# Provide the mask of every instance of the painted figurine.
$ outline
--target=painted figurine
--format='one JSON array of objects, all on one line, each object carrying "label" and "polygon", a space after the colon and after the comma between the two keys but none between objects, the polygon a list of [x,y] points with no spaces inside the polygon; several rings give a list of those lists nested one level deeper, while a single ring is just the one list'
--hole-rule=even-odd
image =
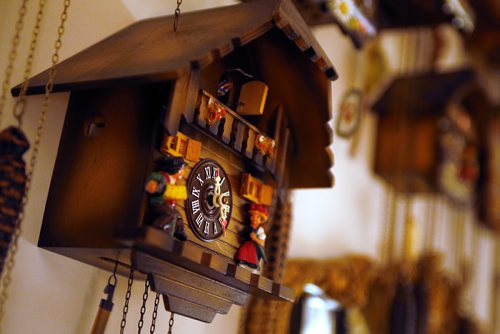
[{"label": "painted figurine", "polygon": [[265,244],[266,235],[263,226],[268,220],[269,216],[269,212],[267,207],[259,204],[251,204],[249,211],[250,217],[250,226],[251,230],[249,236],[249,238],[238,250],[235,257],[238,264],[260,271],[260,259],[267,263],[264,246]]},{"label": "painted figurine", "polygon": [[169,157],[163,159],[159,165],[159,170],[150,174],[146,182],[145,190],[149,195],[149,202],[151,211],[154,216],[152,224],[155,227],[163,230],[182,241],[188,240],[185,232],[183,220],[176,207],[176,201],[187,199],[187,193],[185,185],[178,185],[177,182],[183,178],[184,169],[186,165],[182,157]]}]

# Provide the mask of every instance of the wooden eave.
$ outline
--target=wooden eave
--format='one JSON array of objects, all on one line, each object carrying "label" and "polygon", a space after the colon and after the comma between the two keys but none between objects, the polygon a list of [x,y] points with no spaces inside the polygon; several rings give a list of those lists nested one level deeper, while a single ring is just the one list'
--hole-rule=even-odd
[{"label": "wooden eave", "polygon": [[419,114],[440,112],[444,110],[446,104],[456,91],[464,84],[474,79],[474,73],[469,69],[461,69],[456,71],[450,72],[438,73],[433,71],[409,75],[402,75],[394,79],[371,105],[371,108],[379,114],[383,115],[392,112],[403,111],[414,115]]},{"label": "wooden eave", "polygon": [[[381,29],[395,29],[407,27],[414,27],[432,25],[436,25],[444,23],[451,23],[454,17],[452,14],[447,14],[443,9],[445,2],[444,0],[429,0],[425,1],[417,0],[402,1],[398,0],[380,0],[377,5],[376,16],[376,20],[377,26]],[[467,2],[467,8],[470,7]]]},{"label": "wooden eave", "polygon": [[[337,78],[337,74],[333,66],[290,0],[264,0],[213,9],[183,13],[180,18],[178,32],[172,31],[174,16],[167,16],[138,21],[98,43],[82,51],[57,65],[57,71],[53,91],[57,92],[102,87],[118,84],[132,84],[151,83],[174,80],[189,72],[193,68],[203,68],[211,64],[213,60],[231,53],[236,47],[244,45],[261,36],[274,27],[281,29],[289,39],[293,40],[298,48],[308,56],[329,79],[333,80]],[[48,69],[30,79],[28,94],[42,94],[48,77]],[[20,85],[12,89],[13,95],[19,95]]]}]

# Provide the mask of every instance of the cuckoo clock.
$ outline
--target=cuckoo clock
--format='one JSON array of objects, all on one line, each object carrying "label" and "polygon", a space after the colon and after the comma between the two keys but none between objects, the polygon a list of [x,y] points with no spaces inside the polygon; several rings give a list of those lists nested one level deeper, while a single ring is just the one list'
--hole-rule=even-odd
[{"label": "cuckoo clock", "polygon": [[375,11],[376,13],[375,22],[380,29],[389,29],[435,25],[446,23],[451,23],[458,29],[465,32],[470,33],[474,30],[476,21],[474,12],[469,1],[465,0],[443,0],[427,1],[411,0],[407,1],[391,0],[378,0]]},{"label": "cuckoo clock", "polygon": [[339,26],[343,33],[349,35],[356,48],[360,48],[369,40],[375,37],[377,29],[374,23],[376,5],[374,1],[370,0],[293,0],[307,23],[312,26],[335,23]]},{"label": "cuckoo clock", "polygon": [[452,95],[462,86],[473,79],[473,73],[467,69],[454,72],[444,73],[428,73],[396,78],[380,96],[373,105],[373,109],[378,115],[374,169],[376,173],[400,191],[419,192],[435,191],[443,188],[438,179],[444,150],[439,146],[442,141],[442,121],[446,114],[445,110]]},{"label": "cuckoo clock", "polygon": [[[144,278],[148,277],[153,290],[162,294],[167,310],[210,323],[217,313],[227,313],[232,304],[243,305],[251,294],[265,299],[293,301],[292,290],[280,284],[285,257],[290,220],[282,208],[288,208],[288,189],[304,187],[328,187],[332,185],[330,139],[327,123],[330,118],[330,82],[338,75],[290,0],[265,0],[183,14],[177,33],[172,31],[174,17],[161,17],[137,22],[59,64],[54,85],[54,92],[70,91],[67,111],[39,238],[40,247],[110,271],[118,260],[118,272],[126,275],[131,266]],[[236,253],[248,241],[244,231],[257,218],[268,235],[265,249],[267,261],[258,273],[237,264]],[[31,79],[28,94],[42,94],[48,73],[44,72]]]}]

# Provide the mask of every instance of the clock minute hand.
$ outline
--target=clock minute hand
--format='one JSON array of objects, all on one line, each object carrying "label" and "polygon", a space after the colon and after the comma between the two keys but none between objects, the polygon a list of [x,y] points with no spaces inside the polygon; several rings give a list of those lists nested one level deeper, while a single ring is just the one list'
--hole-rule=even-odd
[{"label": "clock minute hand", "polygon": [[224,237],[226,233],[227,221],[227,216],[230,210],[229,205],[225,204],[223,199],[227,196],[221,195],[221,179],[220,177],[217,173],[215,178],[214,193],[214,204],[215,206],[220,208],[220,221],[223,229],[223,233]]},{"label": "clock minute hand", "polygon": [[222,203],[221,202],[221,180],[219,175],[218,174],[215,178],[214,191],[214,204],[216,207],[220,207]]}]

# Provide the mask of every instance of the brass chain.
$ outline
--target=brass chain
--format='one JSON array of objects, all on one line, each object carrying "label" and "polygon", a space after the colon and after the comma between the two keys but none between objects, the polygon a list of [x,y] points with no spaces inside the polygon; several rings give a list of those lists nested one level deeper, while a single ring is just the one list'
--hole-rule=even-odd
[{"label": "brass chain", "polygon": [[23,0],[23,1],[19,10],[18,19],[15,25],[15,33],[12,42],[11,47],[8,58],[8,63],[5,70],[5,74],[4,80],[2,84],[2,92],[0,98],[0,125],[1,123],[3,114],[3,110],[10,85],[10,80],[13,72],[14,66],[15,61],[17,57],[17,51],[20,41],[24,23],[24,18],[26,14],[27,10],[27,4],[28,0]]},{"label": "brass chain", "polygon": [[134,269],[130,267],[130,271],[128,281],[127,291],[125,297],[125,301],[123,309],[122,318],[120,325],[120,334],[123,334],[126,324],[126,319],[128,311],[130,298],[131,296],[131,290],[134,279]]},{"label": "brass chain", "polygon": [[150,330],[150,334],[153,334],[155,331],[157,315],[158,307],[159,305],[160,293],[157,292],[156,295],[154,303],[154,307],[152,315],[152,320]]},{"label": "brass chain", "polygon": [[29,84],[29,79],[31,72],[33,62],[42,20],[45,6],[46,2],[45,0],[39,0],[39,6],[34,27],[32,33],[32,38],[29,46],[29,50],[25,66],[23,81],[20,92],[19,97],[15,104],[13,108],[13,116],[17,119],[20,129],[22,125],[22,119],[26,109],[26,94]]},{"label": "brass chain", "polygon": [[172,311],[171,314],[169,321],[169,326],[168,333],[166,334],[172,334],[172,330],[174,323],[174,314]]},{"label": "brass chain", "polygon": [[45,94],[39,119],[35,137],[32,149],[31,157],[28,165],[26,177],[25,189],[21,203],[18,217],[16,222],[11,245],[9,251],[8,259],[5,266],[5,271],[2,280],[2,290],[0,294],[0,323],[2,322],[4,311],[4,307],[8,296],[7,292],[8,288],[11,283],[11,276],[13,268],[15,264],[15,257],[18,247],[18,240],[21,233],[21,223],[24,218],[24,212],[26,205],[33,175],[37,159],[42,134],[50,100],[49,98],[52,91],[56,72],[55,67],[59,60],[59,51],[62,45],[62,39],[64,32],[64,26],[67,19],[67,15],[70,3],[70,0],[64,0],[64,7],[60,17],[60,24],[57,31],[57,39],[54,46],[55,48],[52,58],[52,65],[49,71],[49,75],[47,83],[45,87]]},{"label": "brass chain", "polygon": [[180,12],[180,7],[182,3],[182,0],[177,0],[177,8],[175,10],[174,22],[173,26],[174,32],[176,32],[178,27],[178,23],[181,11]]},{"label": "brass chain", "polygon": [[144,322],[144,315],[146,311],[146,302],[148,298],[148,292],[150,284],[149,279],[146,279],[145,282],[145,287],[143,295],[143,300],[142,305],[140,311],[140,318],[138,324],[138,334],[140,334],[141,333]]}]

